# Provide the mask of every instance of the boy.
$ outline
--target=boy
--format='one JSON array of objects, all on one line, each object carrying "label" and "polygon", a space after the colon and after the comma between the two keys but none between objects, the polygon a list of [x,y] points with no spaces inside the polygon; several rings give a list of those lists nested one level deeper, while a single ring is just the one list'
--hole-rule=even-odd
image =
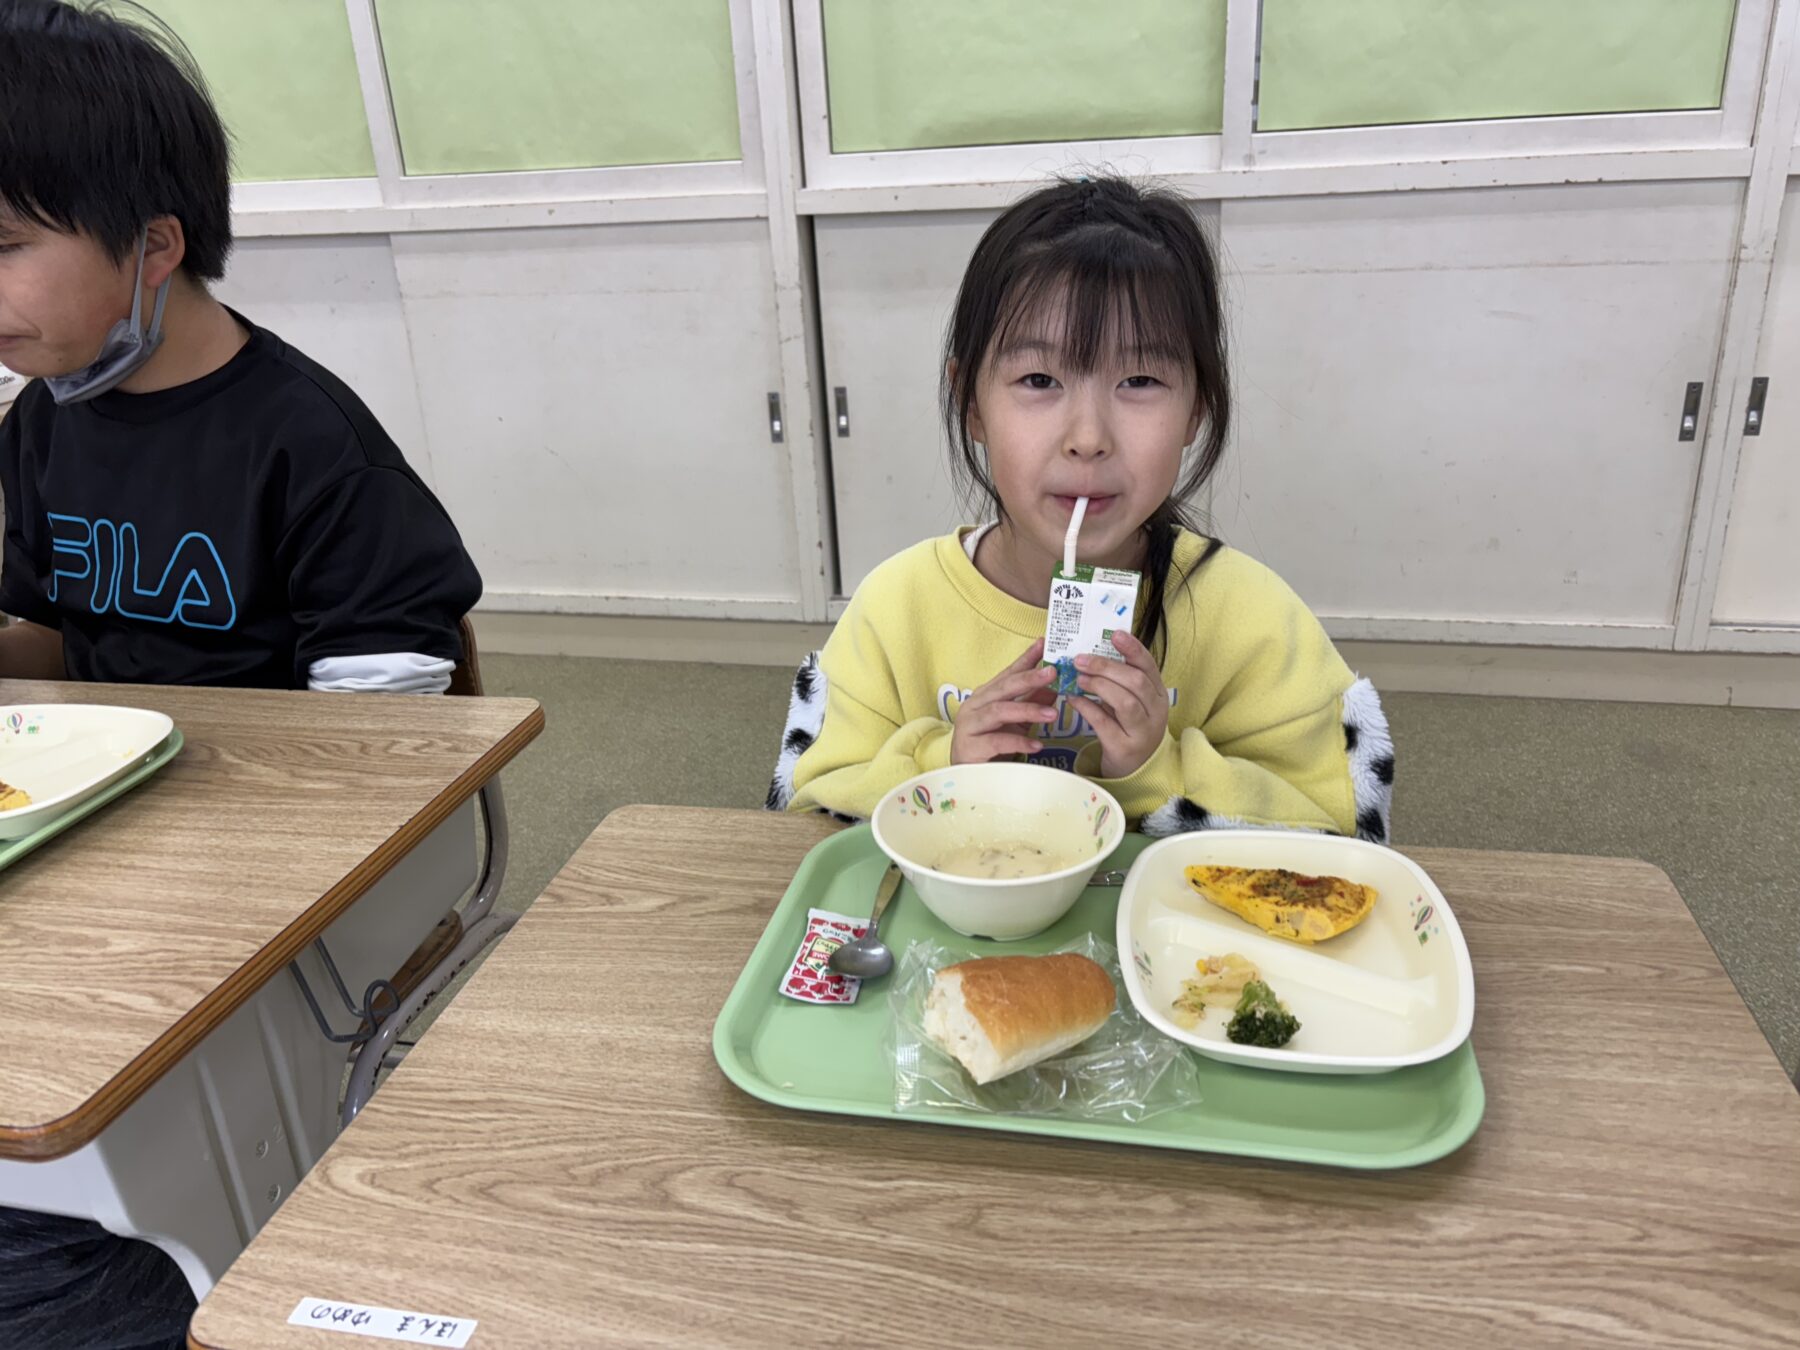
[{"label": "boy", "polygon": [[226,136],[199,82],[145,28],[53,0],[0,0],[0,363],[35,380],[0,423],[0,476],[7,516],[0,610],[29,622],[0,631],[0,675],[134,682],[443,692],[460,652],[458,624],[480,594],[480,579],[447,515],[364,405],[328,371],[211,298],[204,283],[221,278],[231,241]]},{"label": "boy", "polygon": [[[461,650],[457,624],[480,595],[480,578],[448,516],[357,397],[325,369],[211,298],[205,283],[222,277],[230,240],[227,136],[186,53],[143,12],[50,0],[0,0],[0,363],[32,379],[0,423],[0,476],[6,515],[0,610],[25,621],[0,629],[0,676],[321,689],[443,692]],[[88,1222],[0,1208],[0,1347],[117,1347],[180,1346],[194,1299],[171,1261],[150,1245],[123,1240]]]}]

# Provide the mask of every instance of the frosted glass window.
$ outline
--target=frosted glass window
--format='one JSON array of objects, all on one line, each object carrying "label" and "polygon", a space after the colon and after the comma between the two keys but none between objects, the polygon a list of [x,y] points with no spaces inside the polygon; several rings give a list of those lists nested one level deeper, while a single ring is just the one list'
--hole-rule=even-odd
[{"label": "frosted glass window", "polygon": [[741,157],[730,13],[727,0],[376,0],[381,40],[406,173],[426,175],[736,160]]},{"label": "frosted glass window", "polygon": [[194,54],[232,139],[233,177],[239,181],[299,180],[374,177],[375,169],[344,0],[144,0],[145,6],[168,24]]},{"label": "frosted glass window", "polygon": [[1718,108],[1720,104],[1735,0],[1263,0],[1258,129],[1265,131],[1538,116]]},{"label": "frosted glass window", "polygon": [[823,11],[832,148],[838,152],[1217,134],[1221,126],[1225,21],[1225,0],[1041,0],[1027,4],[1016,0],[824,0]]}]

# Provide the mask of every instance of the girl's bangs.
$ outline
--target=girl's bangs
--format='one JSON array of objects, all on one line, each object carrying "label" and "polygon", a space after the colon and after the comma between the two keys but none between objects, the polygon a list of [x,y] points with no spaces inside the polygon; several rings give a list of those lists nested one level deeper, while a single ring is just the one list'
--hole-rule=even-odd
[{"label": "girl's bangs", "polygon": [[1191,370],[1196,367],[1203,330],[1199,315],[1189,314],[1177,261],[1153,242],[1116,231],[1083,231],[1043,248],[1024,263],[1001,299],[990,349],[992,360],[1015,350],[1045,344],[1075,373],[1090,374],[1108,363],[1169,362]]}]

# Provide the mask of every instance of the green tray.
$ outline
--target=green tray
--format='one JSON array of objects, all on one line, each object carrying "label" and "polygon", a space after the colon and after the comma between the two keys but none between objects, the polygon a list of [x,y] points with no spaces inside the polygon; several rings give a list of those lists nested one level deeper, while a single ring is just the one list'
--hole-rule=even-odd
[{"label": "green tray", "polygon": [[31,834],[0,846],[0,871],[4,869],[139,785],[175,758],[184,746],[183,733],[177,728],[134,769],[93,796],[81,802]]},{"label": "green tray", "polygon": [[[943,1111],[895,1113],[892,1063],[882,1044],[890,1021],[886,981],[866,983],[855,1006],[801,1004],[776,992],[800,943],[809,907],[865,915],[886,862],[865,825],[841,833],[815,847],[803,862],[723,1007],[714,1028],[714,1053],[727,1078],[754,1097],[787,1108],[1367,1169],[1394,1169],[1424,1164],[1453,1152],[1470,1138],[1482,1118],[1486,1095],[1470,1044],[1431,1064],[1374,1075],[1337,1076],[1272,1072],[1225,1064],[1196,1056],[1204,1101],[1136,1124]],[[935,940],[954,948],[991,945],[997,951],[1041,954],[1090,932],[1114,944],[1118,888],[1089,888],[1070,913],[1044,934],[1018,942],[986,944],[961,937],[933,917],[907,885],[887,912],[882,934],[898,953],[915,940]],[[1151,840],[1129,834],[1108,865],[1126,867]]]}]

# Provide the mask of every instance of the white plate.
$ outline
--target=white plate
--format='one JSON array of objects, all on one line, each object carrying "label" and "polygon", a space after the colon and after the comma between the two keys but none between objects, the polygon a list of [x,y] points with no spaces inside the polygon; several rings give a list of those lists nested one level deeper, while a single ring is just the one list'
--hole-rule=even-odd
[{"label": "white plate", "polygon": [[98,705],[56,704],[0,706],[0,780],[31,795],[31,805],[0,813],[0,841],[13,841],[33,834],[151,758],[172,733],[174,725],[169,716],[155,711]]},{"label": "white plate", "polygon": [[[1144,850],[1129,872],[1119,902],[1117,930],[1127,991],[1140,1013],[1158,1029],[1211,1058],[1263,1068],[1337,1074],[1377,1073],[1438,1059],[1459,1047],[1471,1032],[1474,1007],[1473,972],[1464,937],[1441,892],[1419,866],[1394,850],[1362,841],[1318,834],[1243,830],[1190,833],[1165,840]],[[1378,898],[1368,918],[1346,933],[1312,947],[1274,937],[1200,897],[1185,880],[1184,868],[1194,865],[1280,867],[1311,875],[1333,875],[1377,888]],[[1292,1041],[1280,1049],[1233,1044],[1224,1035],[1231,1010],[1209,1009],[1199,1028],[1191,1031],[1175,1023],[1170,1007],[1201,958],[1233,952],[1250,960],[1303,1025]]]}]

